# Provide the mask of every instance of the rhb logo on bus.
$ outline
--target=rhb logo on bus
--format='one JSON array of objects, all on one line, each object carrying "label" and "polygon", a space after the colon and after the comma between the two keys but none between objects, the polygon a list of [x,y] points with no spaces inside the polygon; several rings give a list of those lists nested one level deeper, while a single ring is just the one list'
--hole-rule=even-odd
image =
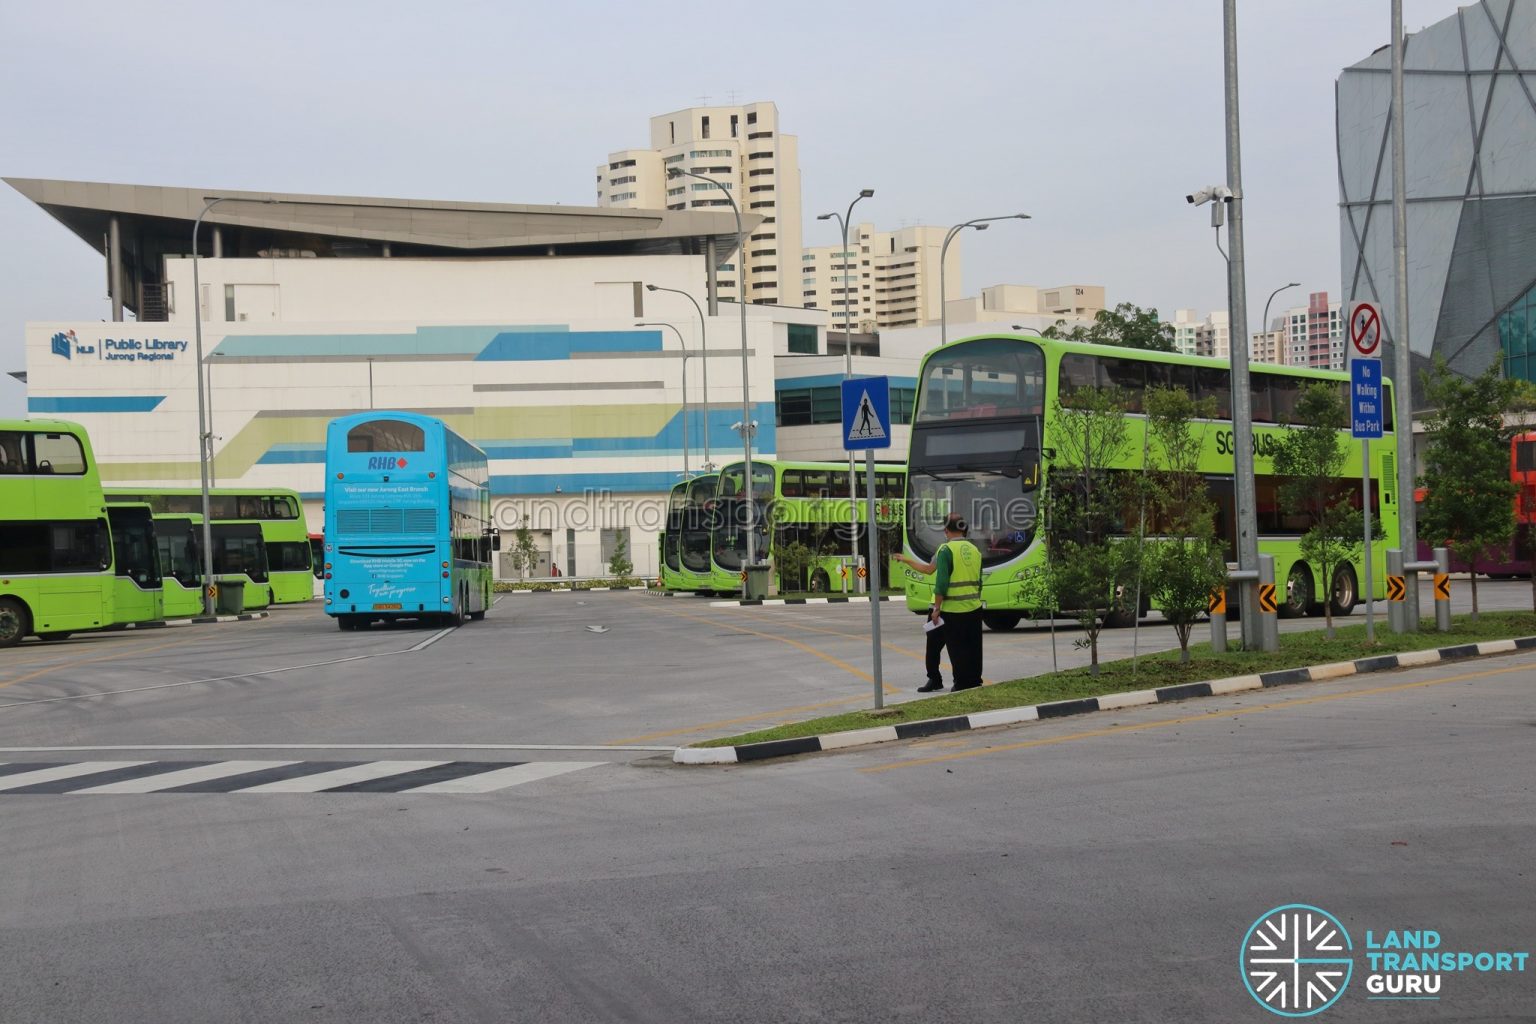
[{"label": "rhb logo on bus", "polygon": [[389,470],[406,468],[408,460],[404,458],[393,456],[373,456],[368,459],[367,470]]}]

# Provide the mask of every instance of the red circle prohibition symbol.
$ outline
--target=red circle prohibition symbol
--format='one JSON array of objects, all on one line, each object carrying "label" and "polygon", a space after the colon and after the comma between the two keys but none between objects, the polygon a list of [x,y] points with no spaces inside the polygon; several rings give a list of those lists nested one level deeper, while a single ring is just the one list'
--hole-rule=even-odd
[{"label": "red circle prohibition symbol", "polygon": [[[1351,324],[1351,340],[1355,350],[1367,357],[1376,350],[1380,343],[1380,320],[1377,311],[1368,307],[1358,310],[1355,320]],[[1368,336],[1372,339],[1368,347],[1363,343]]]}]

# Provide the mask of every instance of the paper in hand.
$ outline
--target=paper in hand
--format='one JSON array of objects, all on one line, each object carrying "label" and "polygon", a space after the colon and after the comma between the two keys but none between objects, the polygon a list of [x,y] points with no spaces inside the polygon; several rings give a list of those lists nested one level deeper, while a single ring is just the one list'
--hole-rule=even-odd
[{"label": "paper in hand", "polygon": [[942,617],[939,618],[926,620],[924,624],[924,631],[929,632],[944,625]]}]

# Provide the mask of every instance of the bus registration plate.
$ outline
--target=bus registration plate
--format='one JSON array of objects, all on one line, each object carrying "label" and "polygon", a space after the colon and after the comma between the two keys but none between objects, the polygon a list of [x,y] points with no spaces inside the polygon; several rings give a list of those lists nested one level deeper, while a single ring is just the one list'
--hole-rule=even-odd
[{"label": "bus registration plate", "polygon": [[402,610],[402,604],[398,603],[377,603],[373,606],[375,610]]}]

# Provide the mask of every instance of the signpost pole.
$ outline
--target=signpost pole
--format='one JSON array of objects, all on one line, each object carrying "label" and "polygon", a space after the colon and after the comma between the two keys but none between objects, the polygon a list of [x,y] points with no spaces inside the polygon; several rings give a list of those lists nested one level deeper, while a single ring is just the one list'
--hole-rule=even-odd
[{"label": "signpost pole", "polygon": [[[880,578],[878,521],[876,511],[876,476],[873,449],[890,447],[892,428],[889,406],[889,377],[869,377],[843,380],[841,389],[844,448],[851,454],[861,450],[865,452],[868,551],[867,562],[872,631],[872,676],[875,709],[883,708],[883,686],[880,629]],[[852,502],[852,519],[857,522],[856,502]],[[855,484],[850,473],[850,487]]]},{"label": "signpost pole", "polygon": [[[1361,438],[1364,530],[1364,591],[1366,607],[1366,635],[1368,643],[1375,643],[1373,587],[1373,546],[1371,504],[1372,497],[1370,467],[1370,451],[1369,438]],[[1331,599],[1331,595],[1325,595],[1325,600]]]},{"label": "signpost pole", "polygon": [[873,449],[865,449],[868,555],[868,590],[871,609],[874,703],[876,709],[883,708],[883,695],[880,592],[881,584],[878,525],[876,515],[876,478]]}]

